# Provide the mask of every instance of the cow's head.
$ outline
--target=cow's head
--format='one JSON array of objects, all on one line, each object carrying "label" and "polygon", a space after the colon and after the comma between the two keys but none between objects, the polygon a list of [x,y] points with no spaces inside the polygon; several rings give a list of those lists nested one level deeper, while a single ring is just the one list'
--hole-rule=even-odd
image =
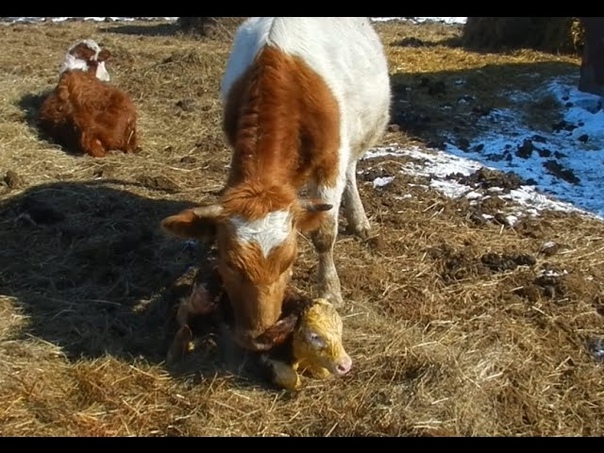
[{"label": "cow's head", "polygon": [[323,214],[333,206],[318,201],[308,200],[296,200],[285,208],[267,211],[255,216],[244,209],[234,213],[226,202],[185,210],[175,215],[165,218],[161,223],[163,230],[172,235],[183,238],[194,238],[204,241],[217,240],[219,272],[233,308],[235,320],[234,333],[236,342],[245,349],[260,350],[270,347],[264,343],[254,340],[279,320],[286,288],[292,276],[293,264],[297,254],[297,233],[310,231],[318,227]]},{"label": "cow's head", "polygon": [[102,49],[94,40],[86,39],[78,42],[71,46],[68,50],[59,73],[70,70],[79,70],[93,74],[100,80],[106,82],[110,81],[110,76],[105,65],[105,61],[109,59],[111,55],[107,49]]}]

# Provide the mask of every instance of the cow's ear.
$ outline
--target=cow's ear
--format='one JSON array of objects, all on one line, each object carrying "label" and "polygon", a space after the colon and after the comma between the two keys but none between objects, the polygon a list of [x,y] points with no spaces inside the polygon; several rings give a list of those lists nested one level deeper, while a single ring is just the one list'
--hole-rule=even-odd
[{"label": "cow's ear", "polygon": [[269,327],[266,331],[254,340],[257,345],[262,345],[265,349],[270,349],[283,343],[292,335],[298,322],[299,316],[297,313],[292,313],[276,322],[273,326]]},{"label": "cow's ear", "polygon": [[204,241],[213,241],[216,236],[216,225],[219,220],[221,209],[220,205],[211,205],[213,206],[202,207],[184,210],[177,214],[165,218],[161,221],[160,225],[163,231],[173,236],[187,239],[192,238]]},{"label": "cow's ear", "polygon": [[299,201],[295,210],[294,222],[297,229],[302,232],[310,232],[316,230],[320,225],[327,211],[333,208],[333,205],[325,203],[319,200],[302,200]]},{"label": "cow's ear", "polygon": [[97,59],[99,62],[103,62],[107,60],[111,57],[111,53],[106,49],[102,49],[99,53]]}]

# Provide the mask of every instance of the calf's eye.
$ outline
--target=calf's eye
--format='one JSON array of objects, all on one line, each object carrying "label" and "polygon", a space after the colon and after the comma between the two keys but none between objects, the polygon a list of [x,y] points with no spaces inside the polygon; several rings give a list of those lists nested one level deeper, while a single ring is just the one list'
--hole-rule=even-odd
[{"label": "calf's eye", "polygon": [[307,339],[310,344],[316,348],[320,349],[325,347],[325,343],[323,340],[317,333],[313,332],[308,332],[307,335]]}]

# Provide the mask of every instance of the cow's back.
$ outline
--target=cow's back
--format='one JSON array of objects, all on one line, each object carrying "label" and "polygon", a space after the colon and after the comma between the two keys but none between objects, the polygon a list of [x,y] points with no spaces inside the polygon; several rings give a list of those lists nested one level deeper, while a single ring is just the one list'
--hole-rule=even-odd
[{"label": "cow's back", "polygon": [[274,18],[256,17],[248,19],[237,29],[227,62],[226,68],[222,77],[220,89],[222,100],[226,101],[227,95],[234,82],[241,76],[251,63],[259,51],[267,42],[268,35]]},{"label": "cow's back", "polygon": [[354,17],[279,17],[275,18],[250,18],[240,26],[236,34],[221,85],[221,94],[224,101],[231,86],[253,61],[258,52],[266,45],[274,46],[289,54],[300,58],[323,79],[337,100],[341,111],[342,132],[350,141],[353,148],[373,139],[372,135],[378,136],[388,120],[390,101],[390,88],[388,68],[382,45],[368,18]]}]

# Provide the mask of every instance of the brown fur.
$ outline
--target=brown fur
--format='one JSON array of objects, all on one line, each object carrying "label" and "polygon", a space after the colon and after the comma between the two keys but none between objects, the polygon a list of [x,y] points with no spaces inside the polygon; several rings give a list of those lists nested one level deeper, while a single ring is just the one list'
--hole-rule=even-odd
[{"label": "brown fur", "polygon": [[296,199],[296,193],[291,186],[283,185],[282,186],[263,183],[254,179],[249,180],[251,181],[227,188],[221,198],[221,203],[224,209],[224,216],[238,215],[250,220],[256,220],[263,217],[269,213],[277,210],[286,209],[293,205]]},{"label": "brown fur", "polygon": [[[183,358],[185,354],[193,349],[193,342],[194,332],[198,332],[200,326],[205,329],[209,323],[215,326],[223,322],[232,327],[234,314],[229,300],[224,290],[216,261],[212,258],[197,270],[189,295],[180,300],[174,311],[174,317],[176,330],[171,346],[168,351],[167,360],[171,364]],[[263,350],[278,348],[278,360],[291,361],[291,340],[295,329],[298,325],[301,314],[313,302],[309,298],[293,292],[288,289],[284,299],[284,308],[282,316],[279,321],[265,331],[258,339],[258,343],[262,345]]]},{"label": "brown fur", "polygon": [[265,258],[255,244],[247,244],[243,245],[233,241],[227,229],[219,230],[218,242],[224,247],[219,260],[218,268],[233,308],[236,327],[244,330],[261,333],[277,321],[281,313],[282,300],[291,275],[288,271],[292,265],[297,253],[295,237],[290,237],[281,245],[273,249],[269,255]]},{"label": "brown fur", "polygon": [[319,183],[330,186],[334,185],[337,174],[337,150],[340,142],[339,129],[339,109],[335,99],[325,84],[310,67],[300,59],[268,46],[259,53],[255,64],[250,67],[233,86],[227,99],[224,117],[224,128],[228,141],[234,149],[229,186],[255,179],[267,186],[289,187],[298,190],[312,174]]},{"label": "brown fur", "polygon": [[[137,151],[137,133],[136,129],[137,115],[136,109],[131,99],[126,93],[95,78],[96,62],[89,59],[94,52],[84,45],[74,48],[77,55],[89,61],[89,70],[86,72],[78,70],[69,70],[62,73],[56,87],[44,100],[38,113],[40,128],[54,140],[74,153],[84,153],[94,157],[102,157],[110,150],[119,150],[126,153]],[[99,55],[100,62],[110,54],[104,48]]]},{"label": "brown fur", "polygon": [[208,221],[208,218],[196,215],[193,209],[186,209],[175,215],[164,218],[161,222],[161,228],[170,235],[185,239],[192,238],[204,241],[212,241],[216,236],[216,221]]},{"label": "brown fur", "polygon": [[[239,340],[253,350],[261,347],[253,344],[253,339],[275,324],[281,315],[282,303],[297,251],[297,231],[310,231],[320,225],[324,210],[332,208],[317,201],[305,205],[298,198],[298,191],[312,178],[317,185],[334,186],[338,175],[339,111],[337,102],[323,80],[300,59],[268,46],[260,52],[255,61],[233,86],[226,101],[223,123],[225,134],[233,150],[231,169],[225,189],[218,204],[220,212],[186,211],[163,220],[162,226],[168,233],[199,238],[216,229],[219,253],[219,269],[235,313],[236,330],[247,335]],[[232,228],[227,219],[235,215],[252,221],[276,210],[289,210],[292,214],[292,230],[289,237],[265,259],[255,246],[235,244]]]}]

